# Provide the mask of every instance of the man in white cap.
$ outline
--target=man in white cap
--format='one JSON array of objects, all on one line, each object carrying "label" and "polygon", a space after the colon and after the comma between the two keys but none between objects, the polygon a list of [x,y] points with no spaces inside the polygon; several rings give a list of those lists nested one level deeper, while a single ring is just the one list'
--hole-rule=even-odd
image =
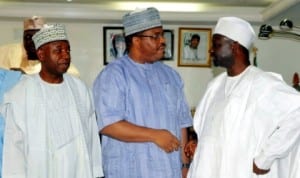
[{"label": "man in white cap", "polygon": [[[38,16],[33,16],[32,18],[28,18],[24,20],[23,42],[19,43],[11,44],[0,46],[0,67],[4,69],[8,69],[19,70],[27,74],[36,74],[41,70],[41,66],[36,54],[35,47],[31,37],[45,25],[45,18]],[[76,67],[72,63],[67,72],[76,76],[79,76],[79,73]]]},{"label": "man in white cap", "polygon": [[198,136],[198,143],[194,158],[188,174],[188,178],[254,178],[258,177],[263,178],[295,178],[299,177],[289,170],[292,163],[300,160],[290,160],[292,152],[299,146],[300,134],[300,96],[296,90],[286,84],[278,74],[263,71],[255,67],[250,65],[249,56],[249,52],[255,40],[255,34],[253,29],[249,23],[242,19],[234,17],[222,17],[218,21],[213,33],[211,53],[215,65],[226,68],[226,72],[221,74],[211,81],[200,103],[197,108],[194,119],[194,128]]},{"label": "man in white cap", "polygon": [[41,70],[39,74],[27,75],[23,75],[17,85],[6,94],[4,101],[5,107],[2,108],[2,113],[5,118],[6,124],[4,137],[3,160],[3,178],[9,177],[22,178],[94,178],[103,176],[100,144],[93,102],[91,92],[85,84],[78,78],[68,74],[65,74],[71,62],[70,51],[70,47],[65,28],[62,24],[56,24],[55,25],[45,26],[33,36],[33,40],[36,47],[38,57],[41,64]]},{"label": "man in white cap", "polygon": [[123,16],[123,23],[125,31],[125,39],[128,51],[128,54],[110,63],[97,77],[95,81],[93,90],[99,129],[103,135],[102,139],[103,161],[105,178],[177,178],[186,177],[187,169],[186,164],[188,160],[182,150],[187,140],[187,132],[186,127],[191,126],[192,122],[190,111],[183,92],[183,83],[177,72],[173,69],[159,61],[164,56],[165,40],[158,10],[154,8],[149,8],[141,10],[137,10]]}]

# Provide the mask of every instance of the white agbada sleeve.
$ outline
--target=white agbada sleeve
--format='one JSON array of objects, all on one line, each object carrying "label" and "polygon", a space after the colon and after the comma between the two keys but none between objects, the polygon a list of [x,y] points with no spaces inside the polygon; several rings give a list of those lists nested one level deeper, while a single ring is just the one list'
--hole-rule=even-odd
[{"label": "white agbada sleeve", "polygon": [[6,124],[5,127],[4,143],[3,154],[3,162],[6,164],[3,164],[2,171],[2,177],[5,178],[24,178],[26,177],[25,166],[25,156],[26,158],[24,147],[24,143],[23,138],[24,134],[20,128],[16,123],[14,115],[12,111],[11,106],[10,104],[6,104],[2,111],[2,113],[5,119]]},{"label": "white agbada sleeve", "polygon": [[287,113],[286,119],[279,123],[277,127],[274,131],[272,135],[270,135],[259,155],[255,157],[255,162],[257,166],[261,169],[270,169],[273,163],[276,159],[279,159],[284,157],[287,156],[294,147],[299,147],[300,131],[300,111],[296,111],[288,114]]},{"label": "white agbada sleeve", "polygon": [[96,116],[91,91],[89,91],[89,95],[91,99],[92,107],[92,111],[89,119],[90,123],[90,135],[92,146],[91,154],[92,164],[93,173],[94,177],[102,177],[104,176],[103,172],[102,161],[102,154],[100,142],[100,138],[96,120]]},{"label": "white agbada sleeve", "polygon": [[261,106],[257,106],[265,109],[264,113],[274,113],[279,118],[270,118],[273,119],[278,119],[279,121],[264,143],[260,152],[255,158],[254,160],[257,166],[261,169],[270,169],[274,161],[281,158],[286,157],[295,147],[299,147],[300,135],[300,96],[298,92],[285,84],[277,82],[266,91],[263,98],[258,102]]}]

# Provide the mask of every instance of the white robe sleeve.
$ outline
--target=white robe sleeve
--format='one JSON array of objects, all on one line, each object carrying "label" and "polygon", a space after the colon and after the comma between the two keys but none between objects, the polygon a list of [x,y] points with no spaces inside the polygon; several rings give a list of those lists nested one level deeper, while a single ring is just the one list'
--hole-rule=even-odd
[{"label": "white robe sleeve", "polygon": [[91,125],[91,130],[92,148],[91,153],[92,165],[93,173],[94,177],[103,177],[102,159],[102,154],[101,149],[99,136],[98,129],[96,121],[96,119],[95,114],[90,120],[91,122],[90,127]]},{"label": "white robe sleeve", "polygon": [[266,125],[263,127],[273,127],[273,129],[268,135],[259,153],[254,160],[257,166],[261,169],[270,169],[274,161],[278,159],[286,157],[295,147],[299,147],[300,135],[300,94],[290,87],[285,86],[281,85],[276,85],[266,92],[267,93],[262,102],[260,102],[260,108],[264,108],[263,111],[269,118],[268,119],[275,123],[274,127],[270,125]]},{"label": "white robe sleeve", "polygon": [[91,93],[91,91],[89,91],[89,95],[91,103],[90,104],[90,114],[88,119],[90,123],[89,122],[90,130],[89,128],[90,132],[91,145],[90,156],[92,160],[91,161],[92,164],[91,165],[93,170],[93,174],[95,178],[98,177],[102,177],[104,176],[103,172],[102,161],[102,153],[101,149],[99,132],[96,120],[96,116],[94,107],[93,103],[93,99]]},{"label": "white robe sleeve", "polygon": [[5,126],[4,137],[3,158],[2,177],[5,178],[24,178],[26,177],[25,166],[25,155],[23,134],[24,135],[22,131],[16,122],[10,104],[6,104],[5,110],[3,114],[5,118],[6,125]]},{"label": "white robe sleeve", "polygon": [[300,111],[294,111],[296,112],[289,113],[283,121],[279,123],[277,127],[269,137],[260,153],[256,158],[255,156],[255,162],[257,166],[261,169],[270,169],[273,163],[276,159],[279,159],[284,157],[288,155],[293,148],[299,146],[300,134]]}]

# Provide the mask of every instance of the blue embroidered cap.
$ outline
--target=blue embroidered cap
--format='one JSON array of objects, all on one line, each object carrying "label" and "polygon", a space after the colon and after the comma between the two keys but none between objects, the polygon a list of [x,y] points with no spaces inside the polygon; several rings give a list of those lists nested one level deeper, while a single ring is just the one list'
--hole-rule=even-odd
[{"label": "blue embroidered cap", "polygon": [[143,9],[138,9],[132,12],[128,13],[123,16],[123,24],[125,33],[125,37],[126,36],[139,32],[153,28],[162,26],[160,18],[159,12],[156,8],[150,7],[151,8]]}]

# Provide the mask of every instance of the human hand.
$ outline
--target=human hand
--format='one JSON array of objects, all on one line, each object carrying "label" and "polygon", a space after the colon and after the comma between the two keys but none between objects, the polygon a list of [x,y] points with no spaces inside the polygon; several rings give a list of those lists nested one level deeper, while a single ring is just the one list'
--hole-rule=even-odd
[{"label": "human hand", "polygon": [[184,148],[184,152],[187,158],[189,158],[191,160],[193,159],[194,153],[196,149],[197,145],[197,140],[192,140],[188,141]]},{"label": "human hand", "polygon": [[182,178],[187,178],[188,170],[188,168],[182,168]]},{"label": "human hand", "polygon": [[167,130],[161,129],[162,130],[157,130],[153,136],[154,136],[154,143],[166,152],[168,153],[179,150],[180,146],[180,142],[172,133]]},{"label": "human hand", "polygon": [[267,174],[270,170],[271,169],[266,170],[258,168],[253,160],[253,172],[258,175],[260,175]]}]

